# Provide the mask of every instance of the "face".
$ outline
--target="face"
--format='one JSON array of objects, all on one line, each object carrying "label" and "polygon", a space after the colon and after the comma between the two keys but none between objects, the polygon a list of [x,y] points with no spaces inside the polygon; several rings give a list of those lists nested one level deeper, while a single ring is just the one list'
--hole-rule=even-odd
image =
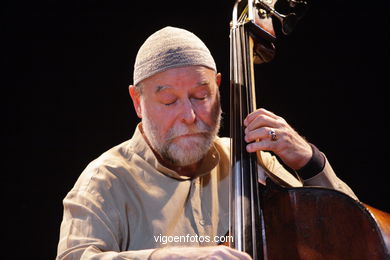
[{"label": "face", "polygon": [[214,71],[201,66],[190,66],[188,67],[174,68],[157,74],[149,78],[142,81],[142,94],[140,95],[131,86],[130,91],[138,116],[142,118],[142,124],[144,133],[153,149],[158,152],[160,156],[171,164],[177,166],[186,166],[197,162],[203,158],[210,148],[214,139],[219,131],[221,112],[218,89],[221,78],[220,74],[216,74]]}]

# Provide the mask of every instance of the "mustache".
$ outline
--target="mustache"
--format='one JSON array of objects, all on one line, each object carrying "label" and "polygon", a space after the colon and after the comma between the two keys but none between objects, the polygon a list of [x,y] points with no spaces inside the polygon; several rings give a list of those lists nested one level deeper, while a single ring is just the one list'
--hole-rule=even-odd
[{"label": "mustache", "polygon": [[211,133],[211,127],[210,127],[200,120],[198,120],[195,124],[190,126],[186,126],[185,124],[178,124],[171,128],[167,134],[166,139],[168,141],[170,141],[178,137],[188,135],[196,135],[194,134],[202,135],[205,137],[209,137]]}]

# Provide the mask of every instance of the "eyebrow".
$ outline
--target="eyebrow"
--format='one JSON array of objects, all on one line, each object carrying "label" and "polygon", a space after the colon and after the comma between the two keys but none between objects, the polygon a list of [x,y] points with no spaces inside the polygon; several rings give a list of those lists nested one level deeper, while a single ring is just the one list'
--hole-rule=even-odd
[{"label": "eyebrow", "polygon": [[208,85],[210,85],[210,81],[208,80],[204,80],[200,81],[197,85],[197,87]]},{"label": "eyebrow", "polygon": [[[162,92],[161,91],[166,89],[171,88],[171,86],[165,85],[158,85],[155,90],[155,94],[156,93]],[[209,85],[211,83],[207,80],[203,80],[199,82],[198,82],[196,86],[194,87],[196,88]]]},{"label": "eyebrow", "polygon": [[155,92],[156,93],[158,93],[163,90],[167,88],[170,88],[170,86],[169,86],[160,85],[156,87]]}]

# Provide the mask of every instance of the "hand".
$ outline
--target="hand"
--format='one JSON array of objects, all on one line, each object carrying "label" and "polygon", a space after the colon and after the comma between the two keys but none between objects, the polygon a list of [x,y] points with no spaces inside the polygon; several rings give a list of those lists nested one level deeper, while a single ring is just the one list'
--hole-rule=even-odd
[{"label": "hand", "polygon": [[[250,113],[244,121],[244,125],[246,126],[245,133],[245,139],[248,143],[247,148],[248,152],[264,151],[265,150],[274,152],[286,165],[295,170],[299,170],[301,168],[309,161],[312,156],[312,151],[311,147],[306,140],[302,137],[281,117],[265,109],[262,108]],[[272,140],[272,131],[274,131],[276,139]]]},{"label": "hand", "polygon": [[210,247],[169,247],[158,249],[153,252],[149,258],[149,260],[162,260],[167,259],[171,260],[182,259],[222,259],[248,260],[252,259],[247,253],[241,252],[226,246],[214,246]]}]

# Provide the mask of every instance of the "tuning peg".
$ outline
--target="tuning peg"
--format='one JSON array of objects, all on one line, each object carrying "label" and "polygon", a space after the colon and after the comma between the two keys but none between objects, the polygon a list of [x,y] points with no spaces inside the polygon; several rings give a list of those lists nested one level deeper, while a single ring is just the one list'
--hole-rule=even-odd
[{"label": "tuning peg", "polygon": [[306,13],[308,9],[308,2],[307,2],[303,0],[287,0],[287,1],[295,14],[296,14],[299,19],[303,17]]},{"label": "tuning peg", "polygon": [[282,28],[282,32],[286,35],[290,34],[293,30],[298,20],[298,18],[296,14],[295,13],[291,13],[287,15],[282,14],[277,11],[272,7],[268,5],[264,2],[261,0],[256,2],[256,7],[261,10],[262,9],[264,10],[275,17],[281,22]]}]

